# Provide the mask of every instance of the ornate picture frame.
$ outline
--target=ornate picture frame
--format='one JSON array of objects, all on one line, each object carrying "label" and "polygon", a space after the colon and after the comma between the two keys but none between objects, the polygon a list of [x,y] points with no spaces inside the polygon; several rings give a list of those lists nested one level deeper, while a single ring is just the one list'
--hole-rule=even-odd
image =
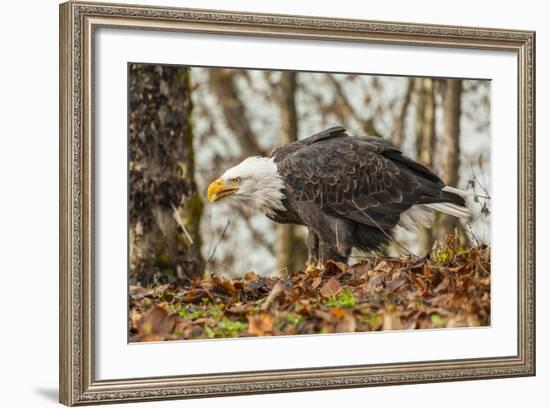
[{"label": "ornate picture frame", "polygon": [[[60,401],[67,405],[155,400],[275,392],[312,390],[445,381],[530,376],[535,374],[535,32],[527,31],[336,19],[143,6],[67,2],[60,5]],[[517,102],[518,194],[517,311],[517,354],[479,358],[279,370],[100,380],[96,379],[95,320],[94,314],[95,300],[94,199],[95,195],[94,60],[96,29],[105,28],[152,31],[204,33],[237,36],[370,43],[388,45],[421,46],[513,52],[517,57]]]}]

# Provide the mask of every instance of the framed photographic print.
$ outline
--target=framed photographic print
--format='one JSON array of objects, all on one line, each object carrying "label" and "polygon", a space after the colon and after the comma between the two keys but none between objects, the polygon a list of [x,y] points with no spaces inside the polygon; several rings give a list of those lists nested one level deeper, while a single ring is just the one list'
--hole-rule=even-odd
[{"label": "framed photographic print", "polygon": [[67,2],[60,6],[60,398],[66,405],[339,388],[535,375],[535,165],[534,32],[141,6]]}]

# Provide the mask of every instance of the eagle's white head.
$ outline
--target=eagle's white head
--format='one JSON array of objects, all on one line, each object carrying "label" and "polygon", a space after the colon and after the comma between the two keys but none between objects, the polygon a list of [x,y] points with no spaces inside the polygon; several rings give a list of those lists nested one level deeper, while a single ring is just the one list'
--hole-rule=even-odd
[{"label": "eagle's white head", "polygon": [[283,180],[279,174],[273,158],[256,156],[247,158],[239,164],[229,169],[218,179],[212,182],[208,189],[208,198],[212,203],[224,198],[232,204],[240,206],[246,210],[255,209],[263,211],[268,215],[272,215],[275,210],[286,211],[283,205],[284,193],[283,194],[284,184]]}]

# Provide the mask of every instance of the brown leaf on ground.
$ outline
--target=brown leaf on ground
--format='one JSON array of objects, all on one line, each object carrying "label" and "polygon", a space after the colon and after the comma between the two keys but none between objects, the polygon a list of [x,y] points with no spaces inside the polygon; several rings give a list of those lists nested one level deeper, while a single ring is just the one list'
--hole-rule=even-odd
[{"label": "brown leaf on ground", "polygon": [[423,269],[423,273],[427,278],[431,280],[433,275],[432,276],[432,271],[430,266],[429,263],[425,263]]},{"label": "brown leaf on ground", "polygon": [[342,287],[339,281],[334,277],[331,277],[325,284],[321,289],[320,292],[321,296],[328,298],[335,295],[341,291]]},{"label": "brown leaf on ground", "polygon": [[130,311],[130,322],[131,328],[137,330],[138,328],[138,323],[142,317],[142,315],[138,310],[134,309],[133,309],[131,310]]},{"label": "brown leaf on ground", "polygon": [[353,314],[351,313],[345,313],[345,314],[341,320],[337,325],[335,329],[335,332],[355,332],[357,327],[356,320]]},{"label": "brown leaf on ground", "polygon": [[402,326],[401,321],[398,316],[394,313],[388,312],[384,312],[383,317],[383,323],[382,330],[398,330],[402,329]]},{"label": "brown leaf on ground", "polygon": [[311,285],[311,289],[313,290],[317,288],[322,282],[322,278],[319,276],[312,281]]},{"label": "brown leaf on ground", "polygon": [[155,307],[143,316],[137,323],[137,330],[139,334],[143,336],[158,335],[163,336],[171,334],[173,332],[176,321],[176,316],[170,314],[164,309],[160,307]]},{"label": "brown leaf on ground", "polygon": [[386,288],[391,292],[395,292],[396,291],[406,284],[408,282],[404,279],[400,278],[395,278],[387,284]]},{"label": "brown leaf on ground", "polygon": [[263,277],[250,272],[241,278],[229,279],[215,275],[199,277],[185,285],[166,284],[152,287],[130,286],[129,291],[130,310],[128,317],[130,341],[158,341],[184,339],[205,339],[227,337],[312,334],[357,331],[428,329],[450,327],[487,326],[491,321],[491,248],[483,245],[472,248],[461,247],[456,239],[448,239],[424,257],[402,256],[397,258],[375,255],[353,266],[328,261],[324,271],[317,269],[308,274],[297,271],[281,277]]},{"label": "brown leaf on ground", "polygon": [[239,305],[234,305],[226,309],[226,312],[229,313],[238,315],[242,314],[246,314],[252,310],[254,309],[248,304],[237,304]]},{"label": "brown leaf on ground", "polygon": [[258,336],[263,336],[267,333],[272,331],[273,327],[273,321],[271,315],[266,313],[263,313],[258,316],[248,316],[248,334]]},{"label": "brown leaf on ground", "polygon": [[335,317],[339,319],[343,319],[346,315],[346,313],[344,309],[340,307],[336,307],[336,308],[331,309],[331,314]]},{"label": "brown leaf on ground", "polygon": [[392,270],[393,269],[391,264],[386,260],[383,260],[379,263],[378,263],[374,269],[375,272],[379,272],[390,273]]},{"label": "brown leaf on ground", "polygon": [[253,272],[249,272],[245,275],[244,279],[248,281],[257,279],[257,275]]},{"label": "brown leaf on ground", "polygon": [[143,287],[139,286],[135,286],[131,285],[129,289],[130,297],[133,299],[138,300],[143,298],[143,297],[152,295],[155,291],[152,289],[147,289]]},{"label": "brown leaf on ground", "polygon": [[330,260],[326,263],[325,273],[330,276],[331,275],[335,275],[347,270],[348,266],[348,265],[343,263]]}]

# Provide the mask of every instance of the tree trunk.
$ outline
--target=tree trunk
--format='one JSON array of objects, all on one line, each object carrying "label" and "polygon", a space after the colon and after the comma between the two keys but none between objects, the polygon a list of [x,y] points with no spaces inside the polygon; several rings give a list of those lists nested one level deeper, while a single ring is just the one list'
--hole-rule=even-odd
[{"label": "tree trunk", "polygon": [[[279,271],[286,269],[289,272],[295,272],[304,266],[307,255],[307,250],[304,238],[299,236],[297,226],[289,224],[278,224],[277,229],[276,262]],[[295,72],[283,71],[280,81],[280,87],[279,102],[281,118],[281,127],[279,140],[281,144],[290,143],[297,140],[298,128],[298,120],[295,99],[297,85]]]},{"label": "tree trunk", "polygon": [[433,80],[429,78],[417,78],[415,81],[415,87],[417,94],[416,117],[417,156],[417,160],[426,166],[432,168],[433,164],[433,155],[435,143],[435,108],[434,87]]},{"label": "tree trunk", "polygon": [[[459,139],[460,133],[461,100],[462,88],[462,80],[449,79],[445,81],[445,86],[443,106],[444,114],[444,127],[440,150],[441,176],[446,184],[455,187],[459,184],[460,152],[460,143]],[[461,239],[465,240],[466,236],[462,227],[458,219],[449,215],[443,214],[438,214],[432,230],[434,239],[442,239],[448,234],[456,232]]]},{"label": "tree trunk", "polygon": [[460,152],[460,143],[459,139],[460,133],[461,100],[462,84],[461,80],[448,79],[445,84],[444,105],[444,128],[442,142],[440,152],[441,157],[442,177],[446,184],[457,187],[459,180]]},{"label": "tree trunk", "polygon": [[405,125],[405,121],[407,113],[411,100],[415,84],[415,78],[408,78],[407,82],[407,86],[401,107],[400,112],[393,129],[392,136],[392,144],[398,148],[400,148],[403,142],[403,136]]},{"label": "tree trunk", "polygon": [[129,84],[129,221],[130,283],[150,284],[156,281],[168,281],[187,280],[202,273],[204,269],[204,261],[201,255],[200,221],[203,205],[198,193],[194,178],[194,163],[193,138],[190,116],[192,108],[189,72],[187,68],[139,64],[131,64],[130,69]]},{"label": "tree trunk", "polygon": [[[417,153],[417,160],[424,165],[433,169],[433,160],[435,141],[435,108],[434,81],[429,78],[416,78],[414,88],[416,95],[416,121],[415,126]],[[418,230],[418,250],[420,254],[425,253],[430,250],[433,243],[431,234],[429,230],[422,228]]]},{"label": "tree trunk", "polygon": [[210,88],[216,96],[221,107],[226,124],[233,132],[241,148],[243,157],[246,157],[263,154],[258,144],[257,139],[253,132],[249,122],[245,107],[239,96],[239,92],[235,83],[234,71],[225,69],[208,69]]}]

